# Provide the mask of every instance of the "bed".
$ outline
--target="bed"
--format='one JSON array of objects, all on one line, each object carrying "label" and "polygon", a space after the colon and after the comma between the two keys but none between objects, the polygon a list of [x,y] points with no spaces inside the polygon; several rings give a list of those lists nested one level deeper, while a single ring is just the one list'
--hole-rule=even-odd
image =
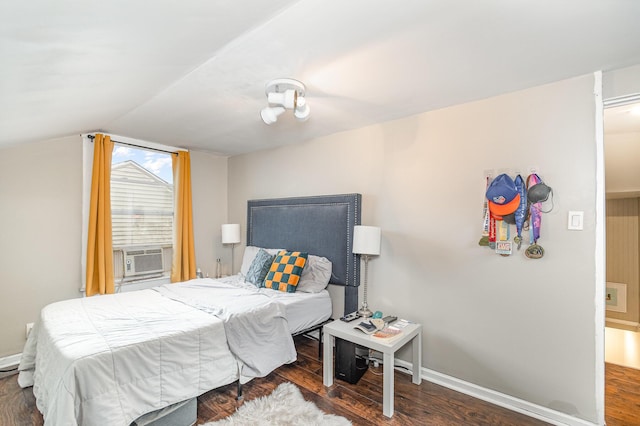
[{"label": "bed", "polygon": [[[289,293],[256,287],[245,282],[246,276],[241,274],[219,280],[201,279],[140,291],[57,302],[44,308],[26,344],[20,366],[19,383],[24,387],[32,385],[38,408],[43,413],[46,425],[190,425],[196,421],[196,396],[232,382],[244,383],[255,377],[261,377],[283,364],[294,361],[296,357],[292,335],[316,329],[332,315],[331,301],[326,290],[310,293]],[[355,310],[357,302],[358,263],[351,252],[352,228],[360,221],[360,194],[248,201],[247,248],[282,248],[310,253],[333,262],[330,283],[345,288],[345,312]]]}]

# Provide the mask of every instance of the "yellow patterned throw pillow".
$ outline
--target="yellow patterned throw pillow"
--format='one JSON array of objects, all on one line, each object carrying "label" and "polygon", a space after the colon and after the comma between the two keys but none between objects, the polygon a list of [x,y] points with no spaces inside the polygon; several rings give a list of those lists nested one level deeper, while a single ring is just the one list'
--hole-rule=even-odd
[{"label": "yellow patterned throw pillow", "polygon": [[264,287],[284,292],[295,292],[308,257],[308,253],[304,252],[296,252],[280,251],[276,256],[271,265],[271,267],[264,280]]}]

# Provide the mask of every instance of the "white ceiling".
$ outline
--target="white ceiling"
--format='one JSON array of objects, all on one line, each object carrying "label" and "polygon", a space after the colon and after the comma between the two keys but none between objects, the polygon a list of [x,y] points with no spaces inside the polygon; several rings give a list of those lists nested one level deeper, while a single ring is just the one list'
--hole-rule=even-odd
[{"label": "white ceiling", "polygon": [[640,169],[638,165],[640,161],[640,102],[607,108],[604,111],[604,133],[605,187],[607,198],[623,198],[640,197]]},{"label": "white ceiling", "polygon": [[604,111],[604,130],[605,134],[637,133],[640,134],[640,102],[607,108]]},{"label": "white ceiling", "polygon": [[[406,0],[398,3],[386,0],[184,0],[157,0],[153,2],[129,0],[13,0],[0,4],[0,146],[98,130],[144,140],[230,155],[299,142],[342,131],[596,71],[620,68],[640,63],[640,0]],[[276,124],[267,127],[258,115],[266,105],[265,84],[273,78],[293,77],[306,83],[311,119],[301,124],[285,113]]]}]

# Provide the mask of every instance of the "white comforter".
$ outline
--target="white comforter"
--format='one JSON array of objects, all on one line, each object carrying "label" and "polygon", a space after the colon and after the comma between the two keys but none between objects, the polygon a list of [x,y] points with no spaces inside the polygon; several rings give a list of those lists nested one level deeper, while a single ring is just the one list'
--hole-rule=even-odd
[{"label": "white comforter", "polygon": [[[244,363],[238,361],[229,349],[223,321],[210,313],[213,308],[201,303],[195,308],[186,304],[188,297],[181,295],[182,303],[167,297],[152,289],[134,292],[70,300],[54,303],[44,308],[25,346],[20,365],[19,384],[24,387],[33,385],[37,404],[45,419],[45,425],[128,425],[141,415],[180,401],[195,397],[209,390],[237,380]],[[249,317],[238,315],[242,318],[237,324],[247,323]],[[277,366],[295,359],[295,348],[293,358],[289,356]],[[250,369],[242,375],[250,377],[256,372]],[[252,347],[256,354],[264,356],[265,352]],[[200,293],[206,289],[195,286],[195,291]],[[184,284],[176,284],[168,287],[178,289]],[[200,295],[191,299],[201,301]],[[248,354],[246,359],[252,359],[253,354]]]}]

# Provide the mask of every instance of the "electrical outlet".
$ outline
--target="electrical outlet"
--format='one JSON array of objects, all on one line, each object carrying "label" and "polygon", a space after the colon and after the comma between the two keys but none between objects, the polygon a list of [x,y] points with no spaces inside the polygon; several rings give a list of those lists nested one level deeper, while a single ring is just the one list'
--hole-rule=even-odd
[{"label": "electrical outlet", "polygon": [[25,338],[29,338],[28,337],[34,325],[34,323],[27,323],[26,326]]}]

